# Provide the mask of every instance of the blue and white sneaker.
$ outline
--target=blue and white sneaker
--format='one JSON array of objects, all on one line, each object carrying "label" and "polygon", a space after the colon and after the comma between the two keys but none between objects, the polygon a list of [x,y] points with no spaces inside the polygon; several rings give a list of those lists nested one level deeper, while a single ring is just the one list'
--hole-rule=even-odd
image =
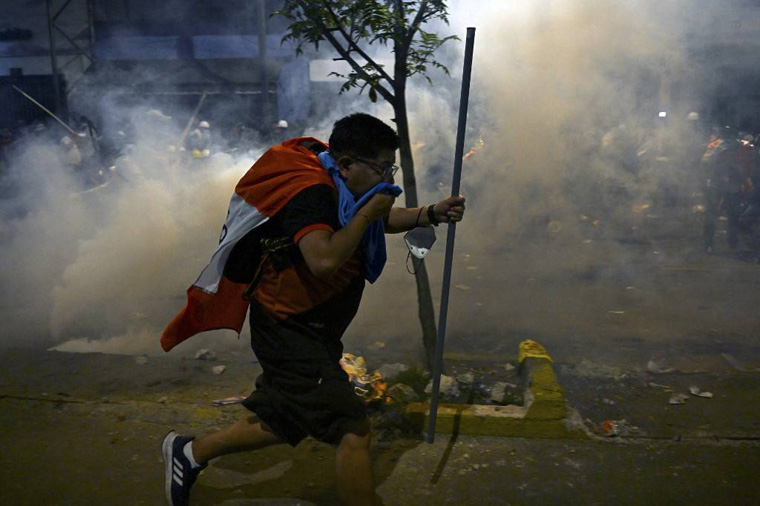
[{"label": "blue and white sneaker", "polygon": [[165,468],[165,492],[169,506],[185,506],[189,504],[190,490],[200,473],[206,466],[205,464],[200,467],[193,468],[191,463],[184,453],[184,446],[195,438],[193,437],[181,436],[172,430],[165,437],[162,444],[162,451]]}]

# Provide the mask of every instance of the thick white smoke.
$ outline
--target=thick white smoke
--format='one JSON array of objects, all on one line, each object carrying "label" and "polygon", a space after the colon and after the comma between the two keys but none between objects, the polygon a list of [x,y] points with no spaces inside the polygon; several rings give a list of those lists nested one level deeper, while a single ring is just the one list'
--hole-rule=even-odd
[{"label": "thick white smoke", "polygon": [[[464,40],[465,26],[477,26],[467,149],[482,141],[482,147],[465,162],[462,191],[468,198],[469,213],[461,228],[459,247],[466,255],[510,245],[536,228],[543,235],[563,237],[568,243],[581,244],[588,231],[578,217],[590,208],[602,222],[615,222],[613,233],[630,231],[631,206],[649,202],[658,183],[631,173],[614,149],[605,151],[604,139],[624,138],[638,147],[648,139],[640,133],[680,135],[685,122],[670,121],[666,130],[653,126],[659,105],[678,107],[681,118],[699,102],[677,104],[658,83],[688,71],[682,41],[690,16],[669,3],[642,0],[622,3],[611,0],[547,0],[535,2],[467,1],[451,2],[450,25],[437,28],[442,35],[457,34]],[[222,146],[215,146],[211,157],[197,163],[169,148],[177,144],[183,125],[170,117],[174,111],[150,114],[151,105],[122,110],[106,100],[104,117],[126,117],[136,133],[134,145],[117,160],[117,175],[106,187],[84,193],[60,153],[57,139],[28,144],[13,161],[9,176],[16,193],[2,201],[1,258],[3,344],[72,342],[65,348],[132,353],[156,352],[159,332],[184,302],[184,292],[212,253],[234,184],[266,146],[252,146],[247,154],[224,155]],[[433,87],[422,80],[412,80],[408,94],[420,203],[435,202],[448,192],[451,176],[463,43],[450,43],[440,51],[453,76],[435,74]],[[384,336],[418,335],[413,278],[404,271],[402,241],[390,239],[389,273],[368,295],[353,331],[356,340],[374,341]],[[393,113],[387,104],[371,105],[365,96],[338,96],[328,116],[314,119],[305,132],[326,140],[333,122],[345,114],[362,109],[390,122]],[[598,190],[607,184],[625,187],[629,198],[625,206],[600,206]],[[403,326],[388,327],[384,301],[397,301]],[[443,239],[439,230],[438,256],[430,256],[429,267],[435,282],[443,255]],[[480,265],[490,273],[511,267]],[[699,90],[688,90],[680,96],[701,97]],[[496,294],[479,294],[478,305]]]}]

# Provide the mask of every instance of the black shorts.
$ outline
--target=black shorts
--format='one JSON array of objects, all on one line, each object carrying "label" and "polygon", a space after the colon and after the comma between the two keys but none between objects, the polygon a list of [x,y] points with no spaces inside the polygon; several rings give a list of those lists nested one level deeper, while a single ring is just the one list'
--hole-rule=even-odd
[{"label": "black shorts", "polygon": [[330,338],[304,324],[292,319],[276,321],[254,302],[251,306],[250,316],[251,328],[251,346],[263,369],[263,373],[256,379],[256,389],[242,404],[252,411],[280,438],[293,446],[309,435],[320,441],[338,445],[343,434],[342,425],[347,421],[364,419],[368,415],[363,401],[355,392],[352,384],[339,362],[342,357],[343,345],[339,338]]}]

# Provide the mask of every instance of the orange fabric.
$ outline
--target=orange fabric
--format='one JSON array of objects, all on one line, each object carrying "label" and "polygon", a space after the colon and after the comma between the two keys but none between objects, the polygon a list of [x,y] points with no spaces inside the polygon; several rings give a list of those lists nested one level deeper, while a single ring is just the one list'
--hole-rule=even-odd
[{"label": "orange fabric", "polygon": [[[235,192],[260,213],[271,217],[281,209],[300,191],[313,185],[326,184],[335,187],[331,177],[322,167],[317,156],[300,143],[316,143],[326,148],[327,144],[310,137],[302,137],[289,140],[271,148],[260,157],[236,185]],[[175,316],[162,333],[161,346],[167,352],[178,344],[198,333],[216,329],[229,329],[241,332],[249,304],[243,297],[248,285],[233,282],[222,276],[217,293],[208,293],[193,285],[188,289],[186,306]],[[299,239],[308,232],[301,231]]]},{"label": "orange fabric", "polygon": [[289,140],[271,148],[261,156],[237,184],[235,192],[251,205],[255,206],[263,215],[272,216],[300,191],[312,185],[324,184],[335,187],[331,177],[322,167],[316,155],[300,143],[313,142],[327,148],[327,145],[313,138],[302,137]]},{"label": "orange fabric", "polygon": [[217,294],[207,293],[195,286],[191,286],[187,292],[187,304],[174,318],[165,329],[161,337],[161,346],[167,352],[175,346],[195,334],[206,331],[218,329],[227,329],[234,330],[240,333],[244,322],[249,303],[242,298],[248,287],[246,284],[235,283],[222,276]]},{"label": "orange fabric", "polygon": [[293,241],[296,245],[307,233],[317,230],[326,230],[330,232],[335,231],[329,225],[325,224],[320,224],[318,223],[305,227],[295,234]]},{"label": "orange fabric", "polygon": [[361,277],[362,259],[361,251],[357,250],[354,254],[336,273],[326,280],[322,280],[313,275],[304,261],[280,271],[275,270],[270,261],[265,261],[262,267],[262,276],[254,296],[256,300],[267,312],[272,317],[279,320],[304,312],[330,299],[345,288],[357,277]]}]

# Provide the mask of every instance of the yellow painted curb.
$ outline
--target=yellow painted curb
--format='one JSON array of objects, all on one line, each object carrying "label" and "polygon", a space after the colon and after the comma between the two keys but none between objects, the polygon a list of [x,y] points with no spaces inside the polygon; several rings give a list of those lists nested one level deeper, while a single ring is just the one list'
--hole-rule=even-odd
[{"label": "yellow painted curb", "polygon": [[[555,439],[567,438],[572,439],[588,438],[586,433],[576,428],[571,428],[566,419],[568,413],[563,391],[557,380],[551,365],[551,360],[544,348],[537,343],[530,341],[530,349],[536,351],[537,344],[544,353],[521,353],[520,376],[527,387],[524,392],[524,406],[471,405],[465,404],[439,404],[436,422],[436,432],[492,436]],[[428,426],[430,403],[410,403],[407,407],[406,413],[417,429],[421,431]]]}]

